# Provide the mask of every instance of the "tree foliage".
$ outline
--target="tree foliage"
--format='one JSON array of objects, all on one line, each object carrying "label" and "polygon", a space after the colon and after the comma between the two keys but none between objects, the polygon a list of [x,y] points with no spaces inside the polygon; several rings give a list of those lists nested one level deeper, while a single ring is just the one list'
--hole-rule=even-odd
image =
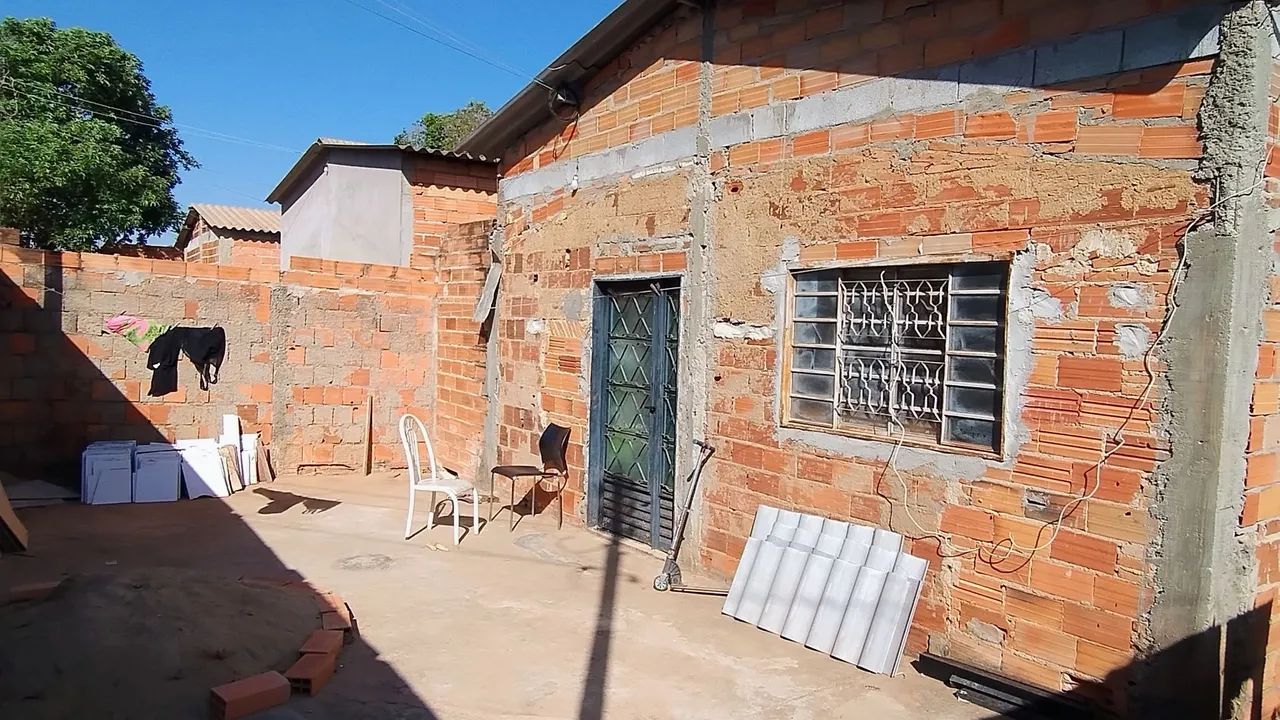
[{"label": "tree foliage", "polygon": [[118,46],[109,34],[77,28],[58,28],[50,19],[0,20],[0,225],[19,228],[24,244],[50,249],[88,250],[110,243],[138,243],[151,235],[175,228],[182,219],[172,192],[182,170],[197,167],[172,125],[170,109],[157,103],[137,57]]},{"label": "tree foliage", "polygon": [[398,144],[441,150],[452,150],[476,128],[492,116],[493,112],[484,102],[472,100],[462,107],[450,113],[427,113],[411,126],[397,135],[394,142]]}]

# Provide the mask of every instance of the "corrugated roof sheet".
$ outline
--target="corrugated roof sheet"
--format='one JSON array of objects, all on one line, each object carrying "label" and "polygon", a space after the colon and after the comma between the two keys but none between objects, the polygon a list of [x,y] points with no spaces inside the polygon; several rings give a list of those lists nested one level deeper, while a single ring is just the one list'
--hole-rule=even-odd
[{"label": "corrugated roof sheet", "polygon": [[220,229],[265,233],[279,233],[281,213],[278,209],[262,209],[200,203],[191,205],[191,209],[198,213],[209,226]]}]

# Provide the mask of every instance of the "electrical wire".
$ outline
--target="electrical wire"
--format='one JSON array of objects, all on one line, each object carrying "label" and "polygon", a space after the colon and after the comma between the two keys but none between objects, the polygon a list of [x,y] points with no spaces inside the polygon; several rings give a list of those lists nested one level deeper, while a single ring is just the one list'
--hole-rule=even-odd
[{"label": "electrical wire", "polygon": [[[132,111],[93,101],[55,89],[11,78],[0,78],[0,88],[6,88],[17,95],[40,101],[54,103],[69,109],[83,111],[95,116],[158,129],[179,128],[189,131],[199,137],[299,155],[299,150],[176,122],[143,113]],[[18,87],[15,83],[31,86],[34,90],[45,94],[39,95]]]},{"label": "electrical wire", "polygon": [[[345,2],[366,12],[381,18],[432,42],[454,50],[485,64],[523,79],[527,79],[555,93],[556,89],[535,77],[500,62],[496,62],[466,48],[443,39],[424,32],[393,17],[380,12],[376,9],[362,4],[354,0],[342,0]],[[405,11],[396,11],[416,20],[426,27],[431,27],[420,19]]]},{"label": "electrical wire", "polygon": [[[1064,504],[1055,520],[1043,523],[1037,532],[1034,546],[1022,547],[1010,536],[994,542],[987,549],[981,544],[949,553],[943,551],[944,544],[951,540],[948,536],[925,529],[911,511],[911,495],[909,487],[896,467],[896,458],[905,441],[905,427],[891,410],[891,420],[899,429],[899,436],[876,485],[876,493],[892,507],[892,500],[878,490],[886,474],[892,473],[903,493],[902,507],[909,521],[921,535],[909,539],[931,539],[938,543],[938,555],[943,558],[963,557],[972,554],[993,567],[1004,563],[1016,554],[1025,558],[1022,564],[1007,571],[1012,572],[1030,562],[1035,554],[1052,546],[1066,520],[1076,509],[1094,498],[1101,487],[1103,469],[1106,462],[1127,444],[1122,433],[1147,399],[1158,378],[1152,365],[1155,350],[1165,339],[1179,306],[1172,300],[1183,279],[1188,256],[1184,249],[1171,275],[1168,293],[1169,310],[1160,331],[1144,353],[1142,365],[1148,380],[1123,421],[1108,437],[1104,434],[1100,442],[1100,457],[1083,475],[1087,478],[1090,470],[1095,473],[1092,488]],[[1263,176],[1253,185],[1220,199],[1207,207],[1188,224],[1181,237],[1182,242],[1196,226],[1210,217],[1213,210],[1230,200],[1248,193],[1265,184],[1267,178]],[[1049,537],[1042,542],[1045,531],[1051,529]],[[1115,444],[1109,451],[1106,446],[1109,442]]]},{"label": "electrical wire", "polygon": [[[451,40],[479,56],[483,56],[486,62],[497,68],[502,69],[516,76],[523,78],[529,78],[528,73],[512,66],[489,54],[486,50],[441,26],[431,22],[423,17],[412,12],[406,3],[400,2],[389,2],[385,0],[374,0],[379,4],[405,17],[427,29]],[[536,82],[536,78],[531,78]]]}]

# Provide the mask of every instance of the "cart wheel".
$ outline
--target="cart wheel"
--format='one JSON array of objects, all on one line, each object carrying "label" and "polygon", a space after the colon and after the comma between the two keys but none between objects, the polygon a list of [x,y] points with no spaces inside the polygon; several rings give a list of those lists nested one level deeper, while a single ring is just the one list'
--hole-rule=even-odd
[{"label": "cart wheel", "polygon": [[653,587],[656,591],[663,592],[669,590],[669,577],[666,573],[657,575],[653,582]]}]

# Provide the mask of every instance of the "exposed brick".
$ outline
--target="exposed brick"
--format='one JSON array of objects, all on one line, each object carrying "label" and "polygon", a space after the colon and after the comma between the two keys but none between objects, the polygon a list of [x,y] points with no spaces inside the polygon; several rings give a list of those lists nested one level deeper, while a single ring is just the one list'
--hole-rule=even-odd
[{"label": "exposed brick", "polygon": [[1252,488],[1274,483],[1280,479],[1280,453],[1270,452],[1266,453],[1255,454],[1247,458],[1246,481],[1246,487]]},{"label": "exposed brick", "polygon": [[304,653],[284,674],[293,692],[314,696],[319,692],[332,676],[335,670],[337,658],[336,653]]},{"label": "exposed brick", "polygon": [[1002,140],[1014,139],[1016,132],[1016,126],[1014,121],[1007,111],[994,111],[992,112],[978,113],[967,118],[964,133],[966,137]]},{"label": "exposed brick", "polygon": [[214,717],[223,720],[234,720],[287,702],[290,697],[290,681],[278,672],[271,671],[211,688],[211,703]]},{"label": "exposed brick", "polygon": [[1133,629],[1133,621],[1126,617],[1083,605],[1066,604],[1063,620],[1063,630],[1072,635],[1090,642],[1120,650],[1130,649]]},{"label": "exposed brick", "polygon": [[1017,622],[1012,633],[1012,648],[1030,657],[1039,658],[1064,667],[1075,667],[1077,659],[1077,639],[1058,630],[1042,627],[1030,622]]},{"label": "exposed brick", "polygon": [[1108,573],[1115,572],[1118,556],[1115,542],[1065,529],[1059,531],[1051,548],[1051,557],[1056,560]]},{"label": "exposed brick", "polygon": [[1139,126],[1083,126],[1079,128],[1075,149],[1077,153],[1087,155],[1119,155],[1134,156],[1138,155],[1140,145],[1143,141],[1143,127]]},{"label": "exposed brick", "polygon": [[1116,118],[1136,118],[1181,117],[1183,111],[1186,85],[1180,82],[1171,84],[1150,93],[1116,93],[1112,112]]},{"label": "exposed brick", "polygon": [[299,653],[324,653],[338,655],[344,642],[344,633],[340,630],[326,630],[322,629],[313,631],[299,649]]},{"label": "exposed brick", "polygon": [[22,602],[38,602],[48,599],[61,585],[63,580],[55,580],[21,584],[9,587],[0,592],[0,604],[6,604]]},{"label": "exposed brick", "polygon": [[1005,611],[1016,620],[1026,620],[1044,628],[1060,629],[1063,623],[1064,613],[1064,603],[1059,600],[1043,597],[1011,588],[1005,588]]},{"label": "exposed brick", "polygon": [[985,511],[957,506],[948,506],[943,513],[940,528],[943,532],[952,533],[983,541],[992,541],[994,534],[994,516]]}]

